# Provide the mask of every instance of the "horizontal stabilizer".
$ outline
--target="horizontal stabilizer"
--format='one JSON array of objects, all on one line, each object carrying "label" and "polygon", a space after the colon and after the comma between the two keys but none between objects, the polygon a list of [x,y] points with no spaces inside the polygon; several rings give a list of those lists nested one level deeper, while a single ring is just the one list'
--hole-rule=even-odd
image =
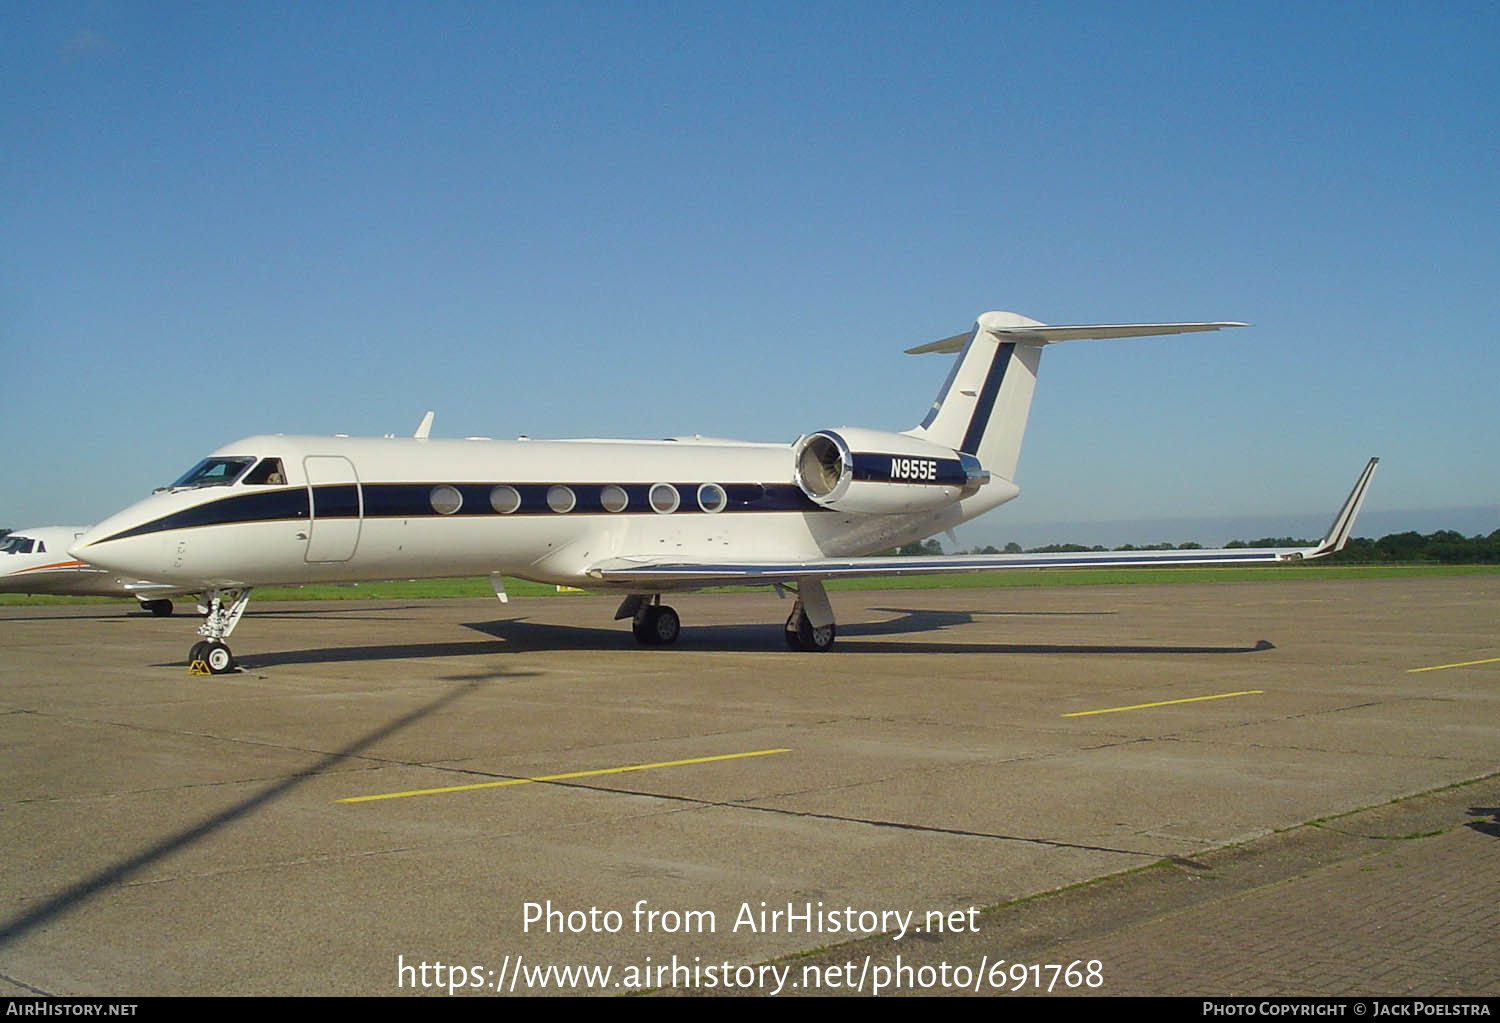
[{"label": "horizontal stabilizer", "polygon": [[[986,328],[986,332],[1004,341],[1026,344],[1043,345],[1072,340],[1131,338],[1217,330],[1225,328],[1249,326],[1245,322],[1216,322],[1133,324],[1069,325],[1023,325]],[[960,351],[971,336],[970,331],[906,350],[906,354],[951,353]]]}]

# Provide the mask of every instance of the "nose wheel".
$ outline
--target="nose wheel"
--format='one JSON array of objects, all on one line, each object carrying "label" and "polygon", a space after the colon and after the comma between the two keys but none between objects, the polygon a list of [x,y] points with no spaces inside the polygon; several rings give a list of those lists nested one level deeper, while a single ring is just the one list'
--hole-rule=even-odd
[{"label": "nose wheel", "polygon": [[235,671],[238,666],[229,648],[220,641],[200,641],[191,648],[189,658],[189,671],[196,674],[225,674]]},{"label": "nose wheel", "polygon": [[236,589],[218,589],[205,592],[205,604],[200,607],[206,619],[198,631],[204,638],[191,647],[189,657],[189,671],[193,674],[226,674],[237,670],[238,666],[232,653],[224,641],[232,632],[242,616],[249,601],[249,588]]}]

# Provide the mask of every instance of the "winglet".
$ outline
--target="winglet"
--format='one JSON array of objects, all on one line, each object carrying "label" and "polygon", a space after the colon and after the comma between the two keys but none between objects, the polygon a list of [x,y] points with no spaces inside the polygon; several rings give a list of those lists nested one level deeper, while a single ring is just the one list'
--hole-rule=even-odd
[{"label": "winglet", "polygon": [[1343,549],[1352,531],[1354,523],[1363,502],[1370,482],[1379,462],[1379,457],[1371,457],[1351,492],[1331,524],[1328,532],[1313,553],[1308,557],[1320,557]]},{"label": "winglet", "polygon": [[434,416],[434,412],[429,409],[425,414],[413,436],[415,439],[428,439]]}]

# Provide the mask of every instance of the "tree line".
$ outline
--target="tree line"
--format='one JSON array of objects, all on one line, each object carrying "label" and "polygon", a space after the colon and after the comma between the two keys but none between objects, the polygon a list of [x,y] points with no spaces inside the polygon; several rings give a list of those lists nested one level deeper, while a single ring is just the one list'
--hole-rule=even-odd
[{"label": "tree line", "polygon": [[[1322,563],[1364,564],[1410,562],[1432,562],[1450,564],[1500,564],[1500,528],[1488,534],[1466,537],[1454,530],[1440,530],[1426,535],[1413,531],[1389,534],[1378,539],[1352,537],[1342,551],[1318,561]],[[965,554],[1102,552],[1107,551],[1194,550],[1203,548],[1202,544],[1191,542],[1177,544],[1127,545],[1111,548],[1100,545],[1054,544],[1025,549],[1011,541],[1002,549],[990,546],[954,553]],[[1225,544],[1225,548],[1309,547],[1318,544],[1318,540],[1287,537],[1265,537],[1252,540],[1234,540]],[[944,553],[936,538],[909,544],[889,553],[912,556],[930,556]]]}]

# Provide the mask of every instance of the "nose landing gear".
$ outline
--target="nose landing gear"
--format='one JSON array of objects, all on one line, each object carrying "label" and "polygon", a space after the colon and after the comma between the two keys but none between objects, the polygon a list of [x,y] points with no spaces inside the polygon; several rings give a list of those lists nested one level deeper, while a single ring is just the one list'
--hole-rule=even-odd
[{"label": "nose landing gear", "polygon": [[204,623],[198,630],[203,639],[193,645],[189,655],[189,672],[195,674],[225,674],[237,670],[238,666],[228,646],[223,642],[233,631],[248,605],[250,588],[236,589],[215,589],[204,594],[206,604],[199,606],[205,617]]}]

